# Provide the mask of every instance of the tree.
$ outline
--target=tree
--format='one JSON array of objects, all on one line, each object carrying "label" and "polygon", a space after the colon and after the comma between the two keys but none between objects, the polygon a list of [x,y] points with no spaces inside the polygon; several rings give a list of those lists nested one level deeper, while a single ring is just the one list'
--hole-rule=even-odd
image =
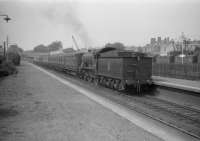
[{"label": "tree", "polygon": [[111,47],[115,48],[119,50],[123,50],[125,47],[122,43],[118,42],[114,42],[116,43],[108,43],[104,46],[107,47]]},{"label": "tree", "polygon": [[194,51],[194,55],[200,55],[200,47],[198,46],[196,46]]},{"label": "tree", "polygon": [[48,52],[48,49],[45,45],[41,44],[39,45],[35,47],[34,46],[34,50],[33,48],[34,52],[44,52],[42,53],[47,52]]},{"label": "tree", "polygon": [[46,46],[42,44],[39,45],[35,47],[34,47],[33,51],[34,49],[34,52],[40,52],[44,53],[54,51],[56,51],[62,48],[63,48],[62,43],[61,41],[55,41],[53,42],[47,46]]},{"label": "tree", "polygon": [[138,47],[138,50],[137,51],[142,53],[143,52],[143,48],[142,47]]},{"label": "tree", "polygon": [[22,50],[17,44],[13,45],[10,45],[7,52],[17,53],[21,54],[23,52],[23,48]]},{"label": "tree", "polygon": [[62,48],[63,48],[62,43],[61,41],[55,41],[53,42],[46,47],[50,50],[48,51],[56,51]]},{"label": "tree", "polygon": [[181,54],[181,51],[178,51],[177,50],[169,52],[169,55],[172,56],[177,56]]},{"label": "tree", "polygon": [[62,52],[66,53],[70,53],[76,51],[72,48],[67,48],[62,50],[64,51]]},{"label": "tree", "polygon": [[19,51],[22,53],[25,51],[23,49],[19,47]]}]

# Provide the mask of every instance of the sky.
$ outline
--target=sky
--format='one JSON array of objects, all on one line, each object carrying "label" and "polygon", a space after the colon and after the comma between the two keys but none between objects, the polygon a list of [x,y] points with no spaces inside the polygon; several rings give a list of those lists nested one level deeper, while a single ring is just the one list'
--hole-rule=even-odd
[{"label": "sky", "polygon": [[149,43],[151,37],[161,36],[162,38],[167,37],[177,39],[183,31],[187,37],[194,39],[200,39],[200,0],[131,0],[55,0],[0,0],[0,14],[8,14],[11,19],[7,24],[0,16],[0,45],[8,34],[10,44],[17,44],[25,50],[29,50],[40,44],[47,45],[54,41],[62,41],[64,48],[74,46],[72,39],[72,35],[75,37],[80,48],[91,46],[91,47],[102,46],[107,43],[120,42],[128,46],[134,45],[137,46],[142,46]]}]

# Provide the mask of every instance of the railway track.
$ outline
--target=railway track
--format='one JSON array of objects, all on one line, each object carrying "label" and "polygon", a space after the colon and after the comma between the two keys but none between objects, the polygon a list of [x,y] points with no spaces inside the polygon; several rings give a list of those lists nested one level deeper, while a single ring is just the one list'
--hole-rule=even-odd
[{"label": "railway track", "polygon": [[149,105],[154,107],[155,108],[164,109],[168,111],[169,112],[177,114],[189,119],[195,122],[200,124],[200,111],[189,107],[183,106],[177,105],[179,104],[174,103],[159,99],[150,97],[149,97],[145,99],[144,102]]},{"label": "railway track", "polygon": [[[164,124],[168,126],[172,127],[185,133],[198,139],[200,139],[200,110],[195,109],[185,106],[179,105],[175,103],[167,101],[157,98],[150,96],[139,97],[137,96],[133,96],[129,94],[122,92],[114,91],[101,86],[100,85],[99,89],[104,89],[108,92],[103,92],[102,91],[101,96],[106,98],[123,106],[131,110],[133,110],[139,113],[147,116]],[[87,83],[86,85],[84,80],[81,80],[77,78],[76,80],[80,80],[79,81],[78,85],[85,86],[92,89],[91,86],[92,84],[88,82],[90,85],[89,87]],[[95,88],[96,90],[97,86],[94,86]]]},{"label": "railway track", "polygon": [[128,108],[129,109],[145,115],[153,119],[163,123],[167,125],[177,129],[183,132],[196,138],[200,139],[200,111],[189,107],[183,106],[170,102],[156,98],[151,97],[149,96],[143,97],[139,97],[127,95],[123,93],[119,93],[118,97],[112,94],[104,95],[107,98],[115,102]]}]

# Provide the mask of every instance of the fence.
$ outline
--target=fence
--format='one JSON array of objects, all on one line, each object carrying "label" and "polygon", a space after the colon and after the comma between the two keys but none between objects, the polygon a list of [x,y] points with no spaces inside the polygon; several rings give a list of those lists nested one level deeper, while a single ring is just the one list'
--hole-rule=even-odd
[{"label": "fence", "polygon": [[153,63],[153,75],[158,76],[169,77],[182,79],[199,80],[200,80],[200,64],[169,64]]}]

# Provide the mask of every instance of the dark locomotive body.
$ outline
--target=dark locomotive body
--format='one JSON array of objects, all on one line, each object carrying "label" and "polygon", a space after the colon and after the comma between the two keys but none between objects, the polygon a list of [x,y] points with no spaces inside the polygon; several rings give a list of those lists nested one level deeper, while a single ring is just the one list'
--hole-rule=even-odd
[{"label": "dark locomotive body", "polygon": [[98,81],[99,82],[109,87],[119,90],[127,89],[129,87],[135,87],[139,92],[140,90],[140,86],[143,85],[150,84],[151,82],[152,66],[152,58],[145,55],[146,54],[133,52],[132,51],[118,50],[110,48],[110,49],[107,48],[102,50],[97,54],[97,59],[96,74]]},{"label": "dark locomotive body", "polygon": [[80,69],[80,74],[79,74],[81,78],[86,80],[89,81],[94,81],[96,77],[95,72],[96,68],[96,64],[95,53],[91,51],[88,52],[83,54],[82,58],[82,62],[79,71]]},{"label": "dark locomotive body", "polygon": [[151,84],[152,66],[152,58],[142,53],[138,53],[130,51],[120,50],[110,47],[106,47],[96,52],[92,51],[86,52],[76,52],[59,54],[49,55],[43,55],[39,57],[36,62],[43,65],[54,68],[54,69],[78,76],[82,79],[93,82],[96,84],[100,84],[117,90],[124,90],[128,88],[135,88],[139,93],[141,85],[147,85]]}]

